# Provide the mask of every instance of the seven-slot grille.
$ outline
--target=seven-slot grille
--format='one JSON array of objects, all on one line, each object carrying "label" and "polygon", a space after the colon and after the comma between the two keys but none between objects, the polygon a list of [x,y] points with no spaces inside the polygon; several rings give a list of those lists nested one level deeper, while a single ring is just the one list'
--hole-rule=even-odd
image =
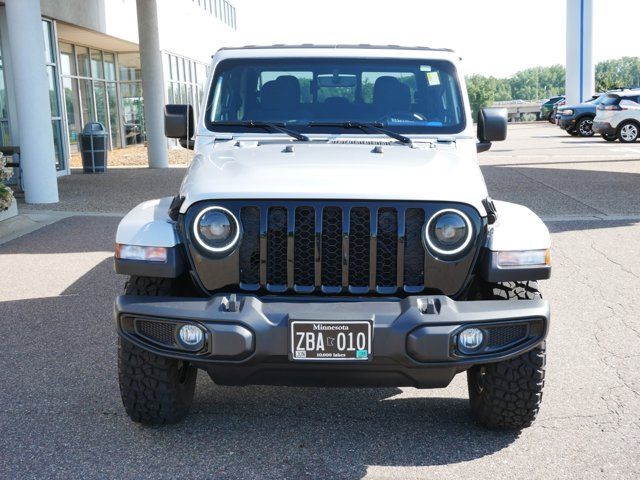
[{"label": "seven-slot grille", "polygon": [[239,251],[240,287],[246,290],[266,289],[273,292],[292,290],[299,293],[310,293],[318,290],[330,294],[343,293],[362,294],[373,292],[388,294],[401,290],[413,293],[423,291],[425,284],[425,252],[422,242],[422,232],[426,218],[425,209],[412,207],[314,204],[289,206],[266,205],[241,207],[240,213],[243,235]]}]

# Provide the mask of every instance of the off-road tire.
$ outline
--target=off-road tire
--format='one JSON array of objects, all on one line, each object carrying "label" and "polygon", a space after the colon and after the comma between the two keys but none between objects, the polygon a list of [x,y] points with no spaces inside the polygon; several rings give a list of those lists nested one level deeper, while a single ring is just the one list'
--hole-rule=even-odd
[{"label": "off-road tire", "polygon": [[[468,388],[472,416],[479,425],[489,428],[512,430],[519,430],[530,426],[536,417],[540,407],[544,383],[546,354],[544,341],[541,345],[519,356],[505,361],[474,366],[467,371]],[[493,299],[514,300],[541,298],[536,281],[512,282],[494,284],[484,284],[480,292],[483,298],[487,300]]]},{"label": "off-road tire", "polygon": [[131,276],[125,285],[124,292],[126,295],[147,296],[167,296],[172,294],[174,289],[174,279],[168,278],[145,277],[135,276]]},{"label": "off-road tire", "polygon": [[[194,397],[197,373],[197,369],[185,362],[162,357],[142,349],[123,338],[119,338],[118,359],[119,383],[123,404],[128,415],[135,422],[152,425],[176,423],[187,415]],[[142,277],[131,277],[125,287],[125,294],[130,295],[151,296],[168,295],[172,293],[173,282],[169,279]]]}]

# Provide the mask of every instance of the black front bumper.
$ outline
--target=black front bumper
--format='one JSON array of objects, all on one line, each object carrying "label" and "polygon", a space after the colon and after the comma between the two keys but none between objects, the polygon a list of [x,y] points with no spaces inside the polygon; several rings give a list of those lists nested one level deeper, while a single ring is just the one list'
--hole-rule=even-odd
[{"label": "black front bumper", "polygon": [[576,118],[573,116],[569,116],[565,117],[561,115],[558,119],[557,123],[560,128],[564,130],[571,130],[575,128],[576,126]]},{"label": "black front bumper", "polygon": [[[540,344],[547,335],[550,316],[548,303],[543,300],[499,301],[455,301],[445,296],[413,296],[402,299],[361,298],[349,300],[306,297],[272,297],[240,296],[235,304],[222,295],[208,299],[192,298],[119,296],[114,307],[119,334],[139,347],[162,356],[189,361],[208,372],[218,384],[331,385],[445,387],[455,374],[465,370],[472,365],[500,361],[519,355]],[[289,323],[291,319],[321,321],[374,320],[372,360],[368,362],[317,362],[291,361],[289,355]],[[457,334],[468,325],[482,329],[486,336],[486,343],[478,354],[464,355],[457,349]],[[195,323],[206,330],[205,346],[195,353],[182,348],[177,338],[177,328],[186,323]]]}]

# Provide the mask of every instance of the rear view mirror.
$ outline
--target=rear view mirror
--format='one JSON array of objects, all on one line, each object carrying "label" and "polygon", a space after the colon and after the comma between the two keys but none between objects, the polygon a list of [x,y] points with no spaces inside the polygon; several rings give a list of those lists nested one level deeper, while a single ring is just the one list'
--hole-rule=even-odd
[{"label": "rear view mirror", "polygon": [[356,86],[357,80],[356,76],[351,74],[323,74],[317,76],[317,83],[318,87],[349,87],[351,88]]},{"label": "rear view mirror", "polygon": [[493,141],[502,141],[506,139],[507,133],[507,108],[483,108],[478,112],[477,135],[478,138],[477,151],[482,152],[489,150]]},{"label": "rear view mirror", "polygon": [[192,105],[182,104],[169,104],[165,106],[164,116],[165,122],[165,135],[169,138],[183,139],[187,140],[192,138],[194,131],[194,117]]}]

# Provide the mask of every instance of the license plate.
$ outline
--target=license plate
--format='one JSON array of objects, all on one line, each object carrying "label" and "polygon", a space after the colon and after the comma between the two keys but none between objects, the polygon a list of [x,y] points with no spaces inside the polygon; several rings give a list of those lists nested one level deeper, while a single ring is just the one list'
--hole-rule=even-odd
[{"label": "license plate", "polygon": [[290,324],[290,359],[297,361],[368,361],[372,355],[372,321],[368,320],[340,321],[326,321],[292,320]]}]

